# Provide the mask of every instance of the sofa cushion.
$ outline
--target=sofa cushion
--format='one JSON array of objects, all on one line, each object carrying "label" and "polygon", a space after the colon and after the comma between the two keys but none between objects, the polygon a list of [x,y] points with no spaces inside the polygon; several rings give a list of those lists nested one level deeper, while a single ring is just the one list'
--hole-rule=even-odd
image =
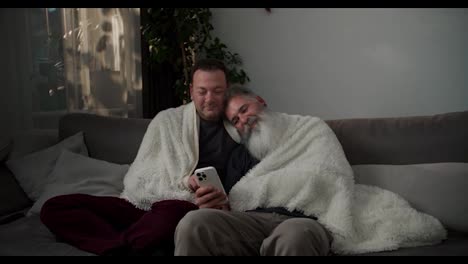
[{"label": "sofa cushion", "polygon": [[0,256],[80,256],[84,256],[95,255],[81,250],[66,243],[58,241],[56,238],[40,220],[39,215],[21,218],[11,223],[3,225],[0,225]]},{"label": "sofa cushion", "polygon": [[[24,217],[8,224],[0,225],[0,256],[94,256],[95,254],[81,250],[56,238],[41,221],[39,215],[34,215],[30,217]],[[156,247],[151,255],[155,256],[173,256],[173,243]]]},{"label": "sofa cushion", "polygon": [[6,164],[13,174],[29,198],[34,201],[38,199],[42,192],[48,176],[54,167],[57,159],[64,148],[65,149],[87,155],[87,149],[83,139],[83,133],[80,132],[64,140],[53,146],[43,150],[32,153],[22,157],[8,160]]},{"label": "sofa cushion", "polygon": [[438,244],[434,245],[413,247],[405,248],[401,248],[397,250],[391,251],[374,252],[362,254],[358,254],[357,256],[468,256],[468,235],[463,233],[457,232],[448,232],[448,239]]},{"label": "sofa cushion", "polygon": [[55,167],[47,179],[47,183],[44,187],[44,190],[27,215],[39,214],[43,204],[49,199],[55,196],[67,194],[78,193],[100,196],[113,196],[118,197],[123,189],[123,178],[128,170],[129,165],[123,165],[115,164],[104,161],[91,158],[65,150],[61,154],[56,163]]},{"label": "sofa cushion", "polygon": [[440,220],[444,226],[450,229],[464,232],[468,232],[468,206],[465,193],[468,188],[468,163],[435,163],[431,164],[395,165],[354,165],[353,170],[355,174],[356,183],[378,186],[396,193],[400,195],[404,198],[417,210],[424,212],[433,216]]},{"label": "sofa cushion", "polygon": [[389,164],[400,165],[426,163],[453,162],[468,162],[468,116],[468,111],[425,116],[418,116],[387,118],[372,118],[329,120],[327,122],[335,133],[340,142],[351,165],[364,164]]},{"label": "sofa cushion", "polygon": [[88,146],[89,156],[97,159],[119,164],[129,164],[134,161],[144,135],[151,119],[113,117],[82,113],[70,113],[60,119],[59,128],[59,134],[60,138],[64,138],[80,131],[84,131],[86,145]]}]

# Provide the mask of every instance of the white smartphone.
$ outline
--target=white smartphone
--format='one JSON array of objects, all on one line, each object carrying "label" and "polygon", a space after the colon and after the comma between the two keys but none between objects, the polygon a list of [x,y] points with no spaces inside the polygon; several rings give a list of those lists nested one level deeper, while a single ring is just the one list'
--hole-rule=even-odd
[{"label": "white smartphone", "polygon": [[207,167],[196,169],[194,173],[196,177],[196,180],[199,186],[206,186],[210,185],[215,187],[222,191],[226,194],[224,188],[215,168],[211,166],[210,166],[208,167]]}]

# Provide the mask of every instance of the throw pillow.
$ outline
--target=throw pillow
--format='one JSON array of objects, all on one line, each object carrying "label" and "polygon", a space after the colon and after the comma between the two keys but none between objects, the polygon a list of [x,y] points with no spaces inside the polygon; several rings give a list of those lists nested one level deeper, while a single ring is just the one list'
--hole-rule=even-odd
[{"label": "throw pillow", "polygon": [[100,196],[111,196],[118,197],[123,189],[123,179],[130,165],[125,165],[116,164],[101,160],[94,159],[64,150],[58,159],[54,169],[49,176],[44,191],[28,213],[28,215],[39,214],[43,204],[49,199],[55,196],[75,193],[79,193]]},{"label": "throw pillow", "polygon": [[7,167],[11,170],[20,185],[31,200],[36,201],[43,191],[48,176],[54,167],[57,160],[62,150],[66,149],[81,154],[88,155],[88,151],[83,139],[83,132],[80,132],[68,138],[67,138],[55,145],[46,149],[36,152],[27,155],[16,159],[11,159],[6,162]]},{"label": "throw pillow", "polygon": [[354,165],[353,169],[355,176],[356,183],[377,186],[399,194],[404,198],[417,210],[433,216],[438,219],[449,229],[466,232],[468,232],[468,206],[465,193],[468,188],[468,163],[433,163],[431,164],[391,165]]}]

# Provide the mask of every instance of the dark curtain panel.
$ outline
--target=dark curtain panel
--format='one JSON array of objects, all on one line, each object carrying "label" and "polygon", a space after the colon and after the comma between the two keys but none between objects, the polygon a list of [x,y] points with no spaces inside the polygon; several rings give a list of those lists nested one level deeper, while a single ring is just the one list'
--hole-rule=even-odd
[{"label": "dark curtain panel", "polygon": [[[176,107],[181,105],[180,99],[176,97],[174,86],[175,78],[171,65],[167,63],[163,64],[159,64],[151,63],[149,57],[149,48],[147,43],[142,36],[141,46],[142,60],[142,93],[143,115],[144,118],[153,118],[158,112],[172,107]],[[148,17],[146,8],[142,8],[140,13],[142,26],[146,23]]]}]

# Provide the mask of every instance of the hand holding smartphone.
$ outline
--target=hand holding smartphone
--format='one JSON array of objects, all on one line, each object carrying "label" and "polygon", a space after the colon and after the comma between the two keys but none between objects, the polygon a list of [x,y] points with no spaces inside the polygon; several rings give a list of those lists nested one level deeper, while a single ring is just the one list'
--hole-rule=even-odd
[{"label": "hand holding smartphone", "polygon": [[198,184],[200,187],[204,186],[208,186],[210,185],[220,190],[225,194],[226,194],[224,188],[215,168],[211,166],[207,167],[201,168],[195,170],[194,175],[196,176],[196,180]]}]

